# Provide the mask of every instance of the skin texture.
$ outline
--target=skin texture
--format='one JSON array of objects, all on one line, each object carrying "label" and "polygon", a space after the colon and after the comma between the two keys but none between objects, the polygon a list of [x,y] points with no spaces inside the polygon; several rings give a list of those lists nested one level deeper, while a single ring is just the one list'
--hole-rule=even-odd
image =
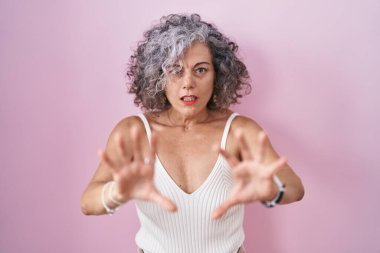
[{"label": "skin texture", "polygon": [[[206,106],[212,95],[215,73],[212,63],[212,57],[207,45],[200,43],[196,43],[186,50],[179,69],[170,73],[166,89],[166,96],[172,107],[165,111],[145,114],[148,120],[152,130],[151,146],[149,146],[143,123],[135,116],[126,118],[120,121],[111,133],[105,150],[99,152],[101,159],[97,171],[84,192],[81,199],[82,211],[88,215],[106,213],[99,199],[101,189],[106,182],[113,180],[117,183],[111,195],[119,202],[126,202],[132,199],[138,199],[152,201],[156,203],[166,210],[174,212],[177,208],[174,202],[159,193],[153,182],[154,171],[153,164],[157,156],[173,180],[185,193],[190,194],[197,190],[203,183],[211,172],[220,152],[230,164],[234,180],[234,187],[227,200],[211,214],[211,218],[217,219],[223,216],[230,207],[239,204],[245,204],[257,201],[273,200],[277,193],[277,188],[273,180],[273,175],[277,175],[286,186],[286,192],[280,204],[285,204],[300,200],[304,194],[304,190],[301,180],[288,165],[285,158],[278,155],[261,127],[253,120],[239,115],[233,122],[228,136],[226,150],[218,148],[226,121],[232,112],[228,110],[209,110]],[[197,97],[196,102],[190,105],[185,103],[180,99],[186,95],[193,95]],[[105,202],[112,208],[118,205],[109,200]],[[214,151],[210,151],[210,147],[214,147]]]}]

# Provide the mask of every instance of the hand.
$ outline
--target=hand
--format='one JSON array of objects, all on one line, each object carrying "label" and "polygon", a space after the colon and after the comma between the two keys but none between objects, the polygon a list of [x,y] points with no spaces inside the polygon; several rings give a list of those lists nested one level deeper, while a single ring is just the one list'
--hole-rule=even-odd
[{"label": "hand", "polygon": [[137,199],[155,202],[168,211],[176,211],[177,207],[173,202],[159,193],[154,184],[154,163],[156,155],[157,137],[152,131],[150,152],[148,158],[144,158],[142,150],[142,135],[136,126],[131,129],[132,142],[127,145],[133,145],[130,150],[133,150],[133,160],[126,159],[126,149],[123,141],[120,135],[116,134],[117,154],[118,158],[116,159],[118,162],[113,161],[107,153],[100,151],[100,157],[108,166],[112,172],[113,179],[116,183],[114,193],[114,198],[119,202],[125,202],[131,199]]},{"label": "hand", "polygon": [[221,217],[226,213],[228,209],[235,205],[248,203],[256,201],[261,201],[272,200],[277,194],[278,190],[273,180],[273,176],[286,164],[286,159],[282,157],[269,164],[264,164],[264,151],[266,136],[265,132],[260,132],[258,136],[258,143],[256,153],[249,147],[245,138],[240,130],[237,135],[239,142],[239,146],[241,153],[242,161],[237,160],[234,156],[219,148],[219,152],[223,155],[231,167],[234,181],[234,186],[228,198],[218,207],[214,211],[212,215],[213,220]]}]

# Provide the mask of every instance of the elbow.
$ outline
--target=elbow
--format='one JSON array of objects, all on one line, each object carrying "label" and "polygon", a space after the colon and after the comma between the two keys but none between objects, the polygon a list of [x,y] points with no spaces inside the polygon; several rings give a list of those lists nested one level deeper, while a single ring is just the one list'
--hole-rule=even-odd
[{"label": "elbow", "polygon": [[301,201],[303,198],[305,194],[305,190],[301,180],[299,178],[299,184],[297,198],[296,196],[296,201]]},{"label": "elbow", "polygon": [[81,208],[82,214],[87,216],[91,215],[91,212],[85,207],[87,206],[83,206],[81,203]]},{"label": "elbow", "polygon": [[296,200],[297,201],[301,201],[303,198],[305,194],[304,188],[302,188],[299,192],[297,197]]},{"label": "elbow", "polygon": [[92,215],[92,213],[87,202],[86,201],[85,196],[84,198],[84,194],[83,194],[80,201],[80,205],[82,213],[83,214],[87,216]]},{"label": "elbow", "polygon": [[86,204],[81,201],[80,205],[82,213],[83,214],[87,216],[91,214],[86,205]]}]

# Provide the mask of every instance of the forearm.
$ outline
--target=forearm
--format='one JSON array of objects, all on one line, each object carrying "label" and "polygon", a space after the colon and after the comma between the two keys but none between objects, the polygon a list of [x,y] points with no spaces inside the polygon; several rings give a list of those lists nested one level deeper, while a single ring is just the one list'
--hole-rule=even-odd
[{"label": "forearm", "polygon": [[102,191],[107,182],[95,182],[91,183],[83,193],[81,197],[81,205],[82,213],[86,215],[99,215],[108,214],[102,202],[102,194],[104,199],[104,203],[111,209],[118,207],[119,205],[111,201],[109,197],[109,188],[107,187]]},{"label": "forearm", "polygon": [[281,181],[285,184],[285,192],[282,199],[279,204],[288,204],[294,202],[299,201],[303,198],[304,194],[304,188],[302,182],[298,176],[294,176],[291,178],[283,178],[283,180],[280,176]]}]

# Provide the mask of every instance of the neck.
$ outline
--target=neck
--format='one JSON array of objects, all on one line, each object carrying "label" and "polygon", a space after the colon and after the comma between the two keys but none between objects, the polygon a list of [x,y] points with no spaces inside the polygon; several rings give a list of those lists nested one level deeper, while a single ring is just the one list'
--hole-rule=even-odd
[{"label": "neck", "polygon": [[167,117],[170,125],[178,127],[183,127],[187,129],[192,126],[199,124],[204,123],[208,121],[210,116],[210,112],[206,109],[196,114],[186,115],[180,113],[171,108],[167,110]]}]

